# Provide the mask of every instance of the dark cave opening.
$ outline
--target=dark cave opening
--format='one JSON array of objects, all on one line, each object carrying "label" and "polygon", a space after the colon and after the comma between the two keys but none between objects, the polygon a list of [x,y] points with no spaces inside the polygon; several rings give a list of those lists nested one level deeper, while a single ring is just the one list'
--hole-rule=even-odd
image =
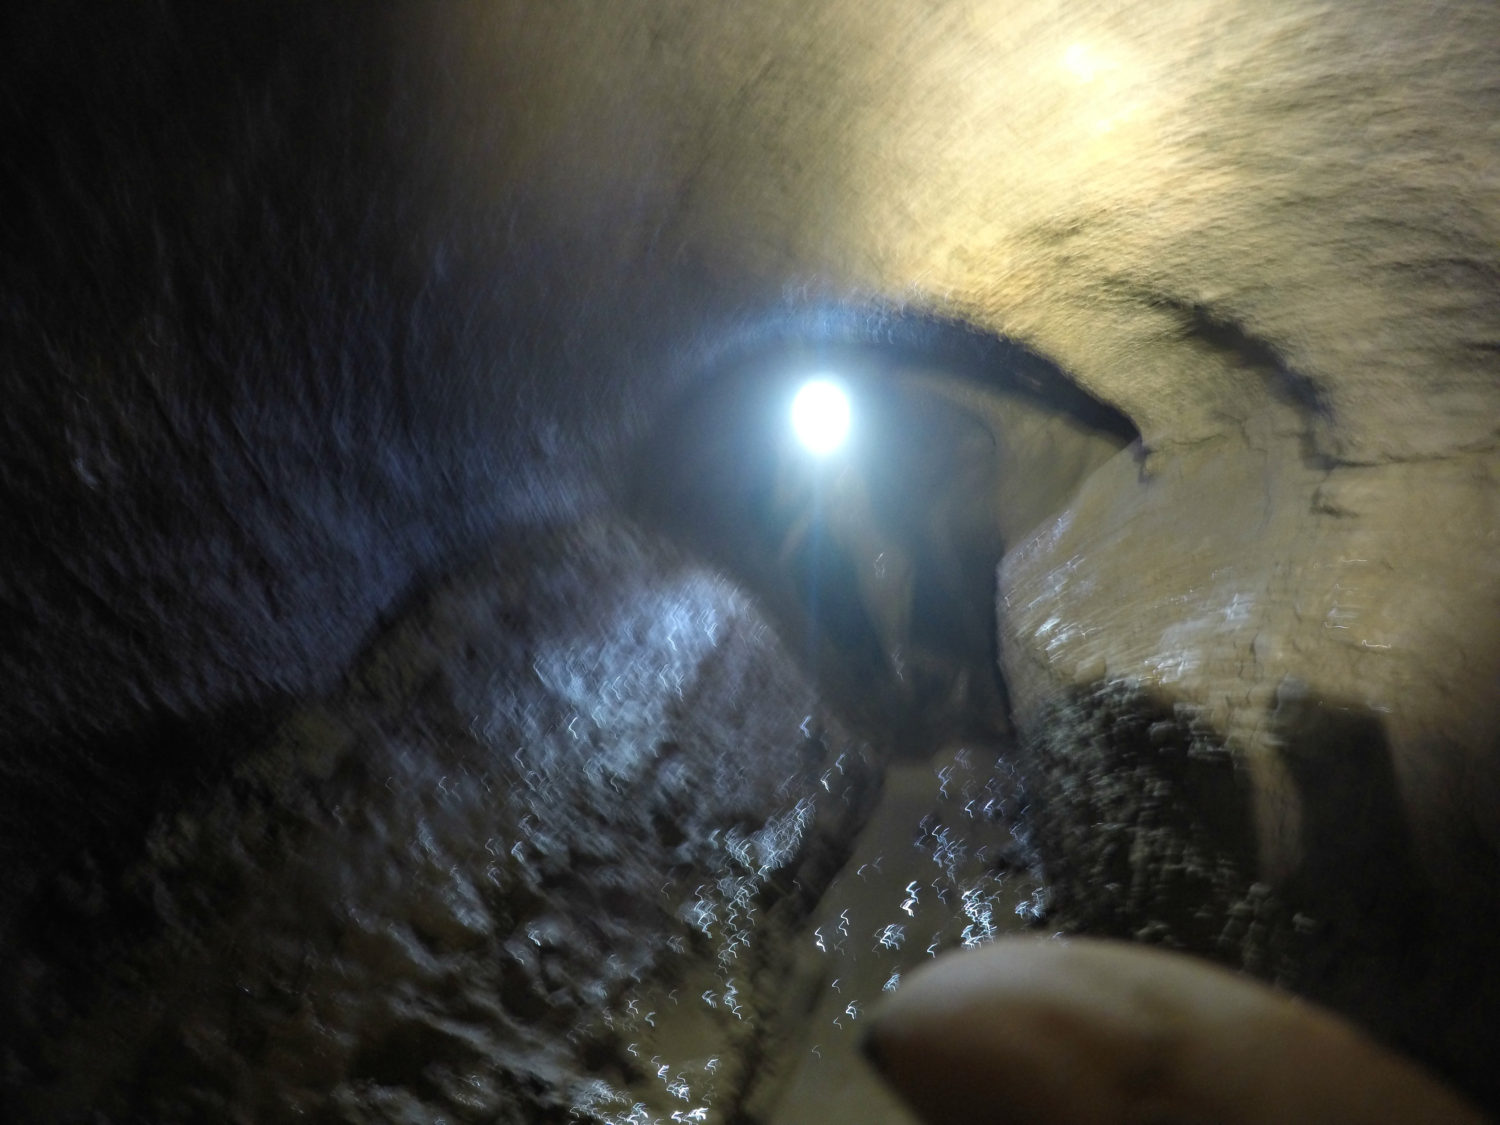
[{"label": "dark cave opening", "polygon": [[[883,732],[906,755],[922,756],[948,736],[1004,736],[1010,721],[997,648],[995,571],[1008,547],[1060,513],[1091,470],[1139,441],[1139,434],[1125,416],[1087,394],[1055,366],[1015,345],[931,318],[896,319],[890,345],[816,345],[780,340],[724,362],[695,382],[642,443],[625,490],[627,508],[724,570],[761,602],[812,676],[862,730]],[[796,389],[810,376],[833,373],[848,390],[852,422],[847,444],[825,456],[809,456],[792,435],[788,413]]]}]

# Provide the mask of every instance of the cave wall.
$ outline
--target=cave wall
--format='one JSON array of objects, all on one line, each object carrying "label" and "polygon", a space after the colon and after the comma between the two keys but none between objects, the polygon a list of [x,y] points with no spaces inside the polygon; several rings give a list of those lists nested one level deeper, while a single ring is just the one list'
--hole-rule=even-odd
[{"label": "cave wall", "polygon": [[[1036,790],[1057,813],[1040,834],[1064,918],[1224,957],[1322,996],[1495,1105],[1475,1044],[1494,1007],[1488,936],[1496,849],[1496,521],[1497,31],[1494,13],[1475,6],[990,4],[551,5],[126,7],[78,2],[15,6],[1,17],[0,515],[8,532],[0,581],[0,936],[9,952],[6,1104],[40,1121],[106,1104],[117,1117],[384,1113],[375,1086],[475,1121],[563,1107],[575,1076],[602,1058],[522,1012],[531,1061],[473,1093],[452,1075],[402,1072],[401,1055],[492,1054],[499,1015],[448,1011],[470,959],[516,940],[519,980],[546,980],[542,941],[517,939],[553,902],[484,888],[473,818],[512,828],[543,798],[622,890],[557,946],[559,962],[691,935],[677,898],[642,906],[648,874],[677,861],[708,879],[764,865],[724,851],[814,800],[822,864],[846,845],[871,797],[835,807],[802,759],[813,690],[746,597],[621,515],[620,484],[668,405],[735,355],[784,345],[919,342],[933,317],[1021,344],[1130,417],[1142,444],[1092,476],[1068,512],[1007,553],[998,580],[1001,655]],[[704,650],[675,682],[636,677],[680,658],[651,618],[617,651],[601,636],[652,597],[732,620],[752,676]],[[1169,792],[1157,837],[1122,813],[1119,845],[1161,839],[1123,870],[1141,893],[1097,900],[1102,858],[1076,822],[1134,799],[1107,779],[1117,773]],[[587,757],[643,802],[627,814],[590,797],[567,692],[633,692],[643,712],[592,730]],[[745,752],[733,722],[685,736],[672,701],[701,681],[703,716],[742,714],[765,750],[742,780],[718,775]],[[563,686],[524,666],[528,629],[559,653],[598,649],[601,668]],[[1312,970],[1347,949],[1396,999],[1368,1008],[1337,980],[1320,994]],[[563,969],[559,1010],[587,1009],[586,982],[623,1003],[633,978],[593,965]],[[1197,887],[1239,930],[1162,916],[1155,885]],[[477,590],[439,641],[407,642],[437,591]],[[526,756],[494,764],[510,738],[557,757],[557,791],[528,789]],[[240,951],[292,911],[303,945],[258,964]],[[792,933],[830,870],[770,889]],[[499,681],[518,694],[493,729],[472,726]],[[1163,780],[1141,743],[1199,764]],[[525,855],[506,861],[502,882],[554,877]],[[406,776],[421,802],[394,801],[384,781]],[[405,983],[373,997],[362,982],[386,972]],[[1307,953],[1307,924],[1339,938]]]}]

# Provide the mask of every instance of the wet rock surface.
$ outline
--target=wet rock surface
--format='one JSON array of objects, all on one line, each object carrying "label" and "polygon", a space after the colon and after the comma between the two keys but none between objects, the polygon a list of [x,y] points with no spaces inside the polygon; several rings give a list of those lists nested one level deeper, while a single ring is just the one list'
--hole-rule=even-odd
[{"label": "wet rock surface", "polygon": [[[1023,748],[1018,764],[1035,797],[1035,824],[1060,928],[1159,943],[1226,961],[1339,1010],[1493,1107],[1500,1097],[1485,1051],[1500,993],[1494,962],[1495,807],[1481,748],[1493,744],[1493,709],[1479,706],[1494,678],[1493,613],[1497,576],[1490,550],[1496,498],[1488,455],[1379,467],[1334,467],[1286,453],[1297,427],[1272,414],[1246,424],[1242,436],[1143,460],[1122,455],[1092,476],[1069,511],[1005,557],[1000,569],[1000,643]],[[1429,582],[1442,565],[1464,589],[1464,609]]]},{"label": "wet rock surface", "polygon": [[636,1120],[703,1109],[695,1120],[733,1120],[763,1079],[759,1062],[788,1033],[789,939],[833,877],[879,791],[880,760],[830,718],[752,605],[720,579],[623,526],[599,525],[513,542],[416,606],[369,651],[337,693],[294,714],[269,743],[154,823],[139,854],[83,857],[69,871],[74,892],[34,906],[7,955],[4,1111],[11,1121],[459,1121]]},{"label": "wet rock surface", "polygon": [[865,826],[846,865],[796,939],[800,974],[818,982],[809,992],[813,1001],[775,1063],[790,1075],[765,1119],[775,1125],[810,1125],[846,1121],[901,1125],[911,1120],[910,1112],[876,1076],[863,1051],[872,1015],[912,972],[944,953],[981,946],[1004,934],[1033,929],[1045,902],[1020,814],[1026,799],[1008,759],[1012,746],[969,742],[940,748],[928,762],[894,762],[887,771],[881,800]]},{"label": "wet rock surface", "polygon": [[1256,865],[1249,771],[1241,753],[1203,719],[1200,706],[1169,701],[1135,683],[1116,681],[1078,689],[1046,709],[1015,758],[1032,798],[1027,819],[1047,890],[1045,926],[1057,932],[1126,939],[1208,957],[1342,1012],[1387,1044],[1427,1064],[1476,1097],[1494,1099],[1484,1048],[1499,990],[1487,951],[1493,909],[1467,901],[1420,866],[1392,781],[1389,750],[1379,719],[1355,705],[1288,695],[1272,717],[1274,736],[1302,795],[1308,852],[1293,872],[1275,882],[1265,879]]}]

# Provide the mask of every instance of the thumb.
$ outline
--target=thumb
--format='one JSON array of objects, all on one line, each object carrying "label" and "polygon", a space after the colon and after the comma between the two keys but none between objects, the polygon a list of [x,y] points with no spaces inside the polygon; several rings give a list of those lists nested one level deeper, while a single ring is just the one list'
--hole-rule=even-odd
[{"label": "thumb", "polygon": [[1071,1125],[1213,1122],[1229,1125],[1298,1122],[1338,1125],[1369,1122],[1478,1125],[1485,1117],[1415,1064],[1385,1049],[1338,1016],[1252,980],[1185,955],[1120,942],[1015,938],[937,960],[914,974],[875,1016],[865,1047],[878,1068],[926,1122],[1042,1122]]}]

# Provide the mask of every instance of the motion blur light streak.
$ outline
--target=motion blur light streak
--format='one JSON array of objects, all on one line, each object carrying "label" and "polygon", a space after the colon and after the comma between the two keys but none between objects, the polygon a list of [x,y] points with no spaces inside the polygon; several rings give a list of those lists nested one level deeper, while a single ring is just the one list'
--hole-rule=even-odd
[{"label": "motion blur light streak", "polygon": [[849,399],[843,389],[829,379],[810,380],[800,388],[792,404],[792,423],[794,431],[804,446],[811,452],[818,455],[826,455],[842,445],[848,433],[851,415]]}]

